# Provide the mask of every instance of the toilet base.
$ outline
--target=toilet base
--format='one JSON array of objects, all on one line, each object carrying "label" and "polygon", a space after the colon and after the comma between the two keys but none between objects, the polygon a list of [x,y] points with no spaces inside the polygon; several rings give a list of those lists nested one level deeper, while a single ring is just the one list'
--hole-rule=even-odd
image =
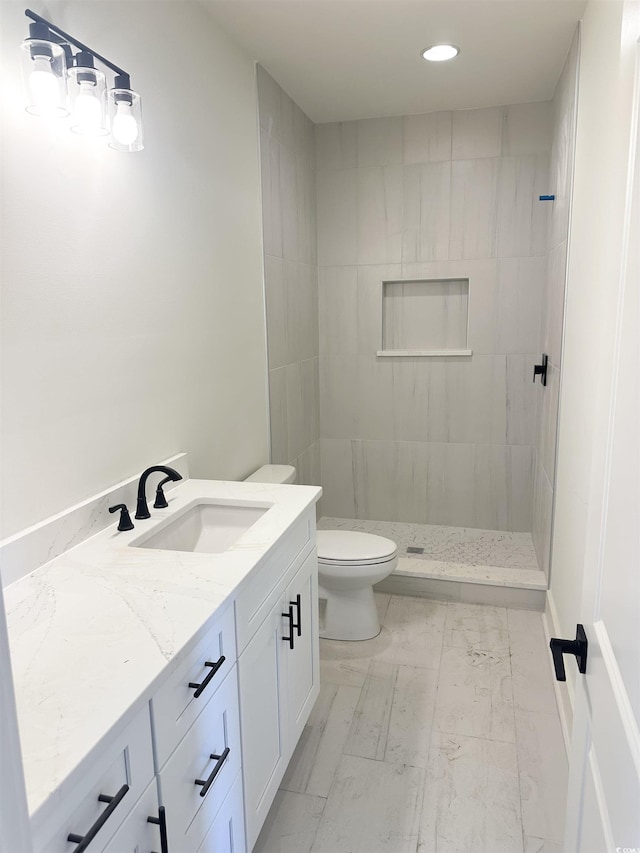
[{"label": "toilet base", "polygon": [[323,617],[320,621],[320,638],[347,641],[358,641],[372,639],[380,633],[380,626],[375,599],[372,586],[366,586],[355,589],[340,589],[339,594],[335,594],[324,586],[319,585],[319,599],[325,602]]}]

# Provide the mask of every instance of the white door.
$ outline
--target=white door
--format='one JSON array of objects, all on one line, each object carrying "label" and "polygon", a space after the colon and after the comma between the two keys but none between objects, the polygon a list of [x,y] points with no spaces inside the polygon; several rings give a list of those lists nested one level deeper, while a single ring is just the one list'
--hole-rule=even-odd
[{"label": "white door", "polygon": [[[593,451],[606,460],[603,478],[593,484],[589,500],[592,507],[581,613],[588,641],[587,674],[577,676],[564,850],[585,853],[607,853],[615,851],[640,851],[640,386],[640,146],[638,142],[638,100],[640,80],[636,79],[628,185],[631,190],[626,203],[621,281],[612,283],[612,293],[619,292],[616,350],[609,403],[608,426]],[[565,656],[565,667],[576,666],[573,658]]]}]

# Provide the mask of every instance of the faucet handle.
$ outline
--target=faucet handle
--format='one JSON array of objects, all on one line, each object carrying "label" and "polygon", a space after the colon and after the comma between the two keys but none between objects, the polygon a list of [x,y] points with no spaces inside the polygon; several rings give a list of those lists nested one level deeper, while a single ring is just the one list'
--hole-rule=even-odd
[{"label": "faucet handle", "polygon": [[167,508],[168,504],[166,498],[164,494],[163,487],[166,483],[170,482],[174,479],[168,475],[157,485],[155,500],[153,504],[154,508]]},{"label": "faucet handle", "polygon": [[113,513],[119,510],[121,513],[118,525],[118,531],[126,531],[134,529],[134,525],[132,522],[127,506],[124,504],[118,504],[109,508],[109,512]]}]

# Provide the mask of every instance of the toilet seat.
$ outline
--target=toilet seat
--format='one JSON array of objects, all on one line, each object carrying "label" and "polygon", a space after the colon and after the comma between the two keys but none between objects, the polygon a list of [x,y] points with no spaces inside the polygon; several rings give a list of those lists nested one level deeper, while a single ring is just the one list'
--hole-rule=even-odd
[{"label": "toilet seat", "polygon": [[317,538],[318,562],[323,565],[332,566],[342,565],[346,567],[367,566],[387,563],[394,560],[397,555],[397,546],[393,541],[381,536],[356,531],[344,530],[318,530]]}]

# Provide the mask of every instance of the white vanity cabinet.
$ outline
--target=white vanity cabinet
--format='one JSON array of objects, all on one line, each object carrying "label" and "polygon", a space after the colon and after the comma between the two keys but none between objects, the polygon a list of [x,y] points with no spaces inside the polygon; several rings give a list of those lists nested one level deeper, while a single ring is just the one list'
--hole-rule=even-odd
[{"label": "white vanity cabinet", "polygon": [[[271,805],[288,763],[319,692],[319,647],[317,617],[317,557],[313,542],[300,558],[296,559],[281,578],[276,590],[277,597],[268,614],[239,657],[239,677],[244,790],[247,845],[249,851],[255,842]],[[236,606],[243,607],[240,599]]]}]

